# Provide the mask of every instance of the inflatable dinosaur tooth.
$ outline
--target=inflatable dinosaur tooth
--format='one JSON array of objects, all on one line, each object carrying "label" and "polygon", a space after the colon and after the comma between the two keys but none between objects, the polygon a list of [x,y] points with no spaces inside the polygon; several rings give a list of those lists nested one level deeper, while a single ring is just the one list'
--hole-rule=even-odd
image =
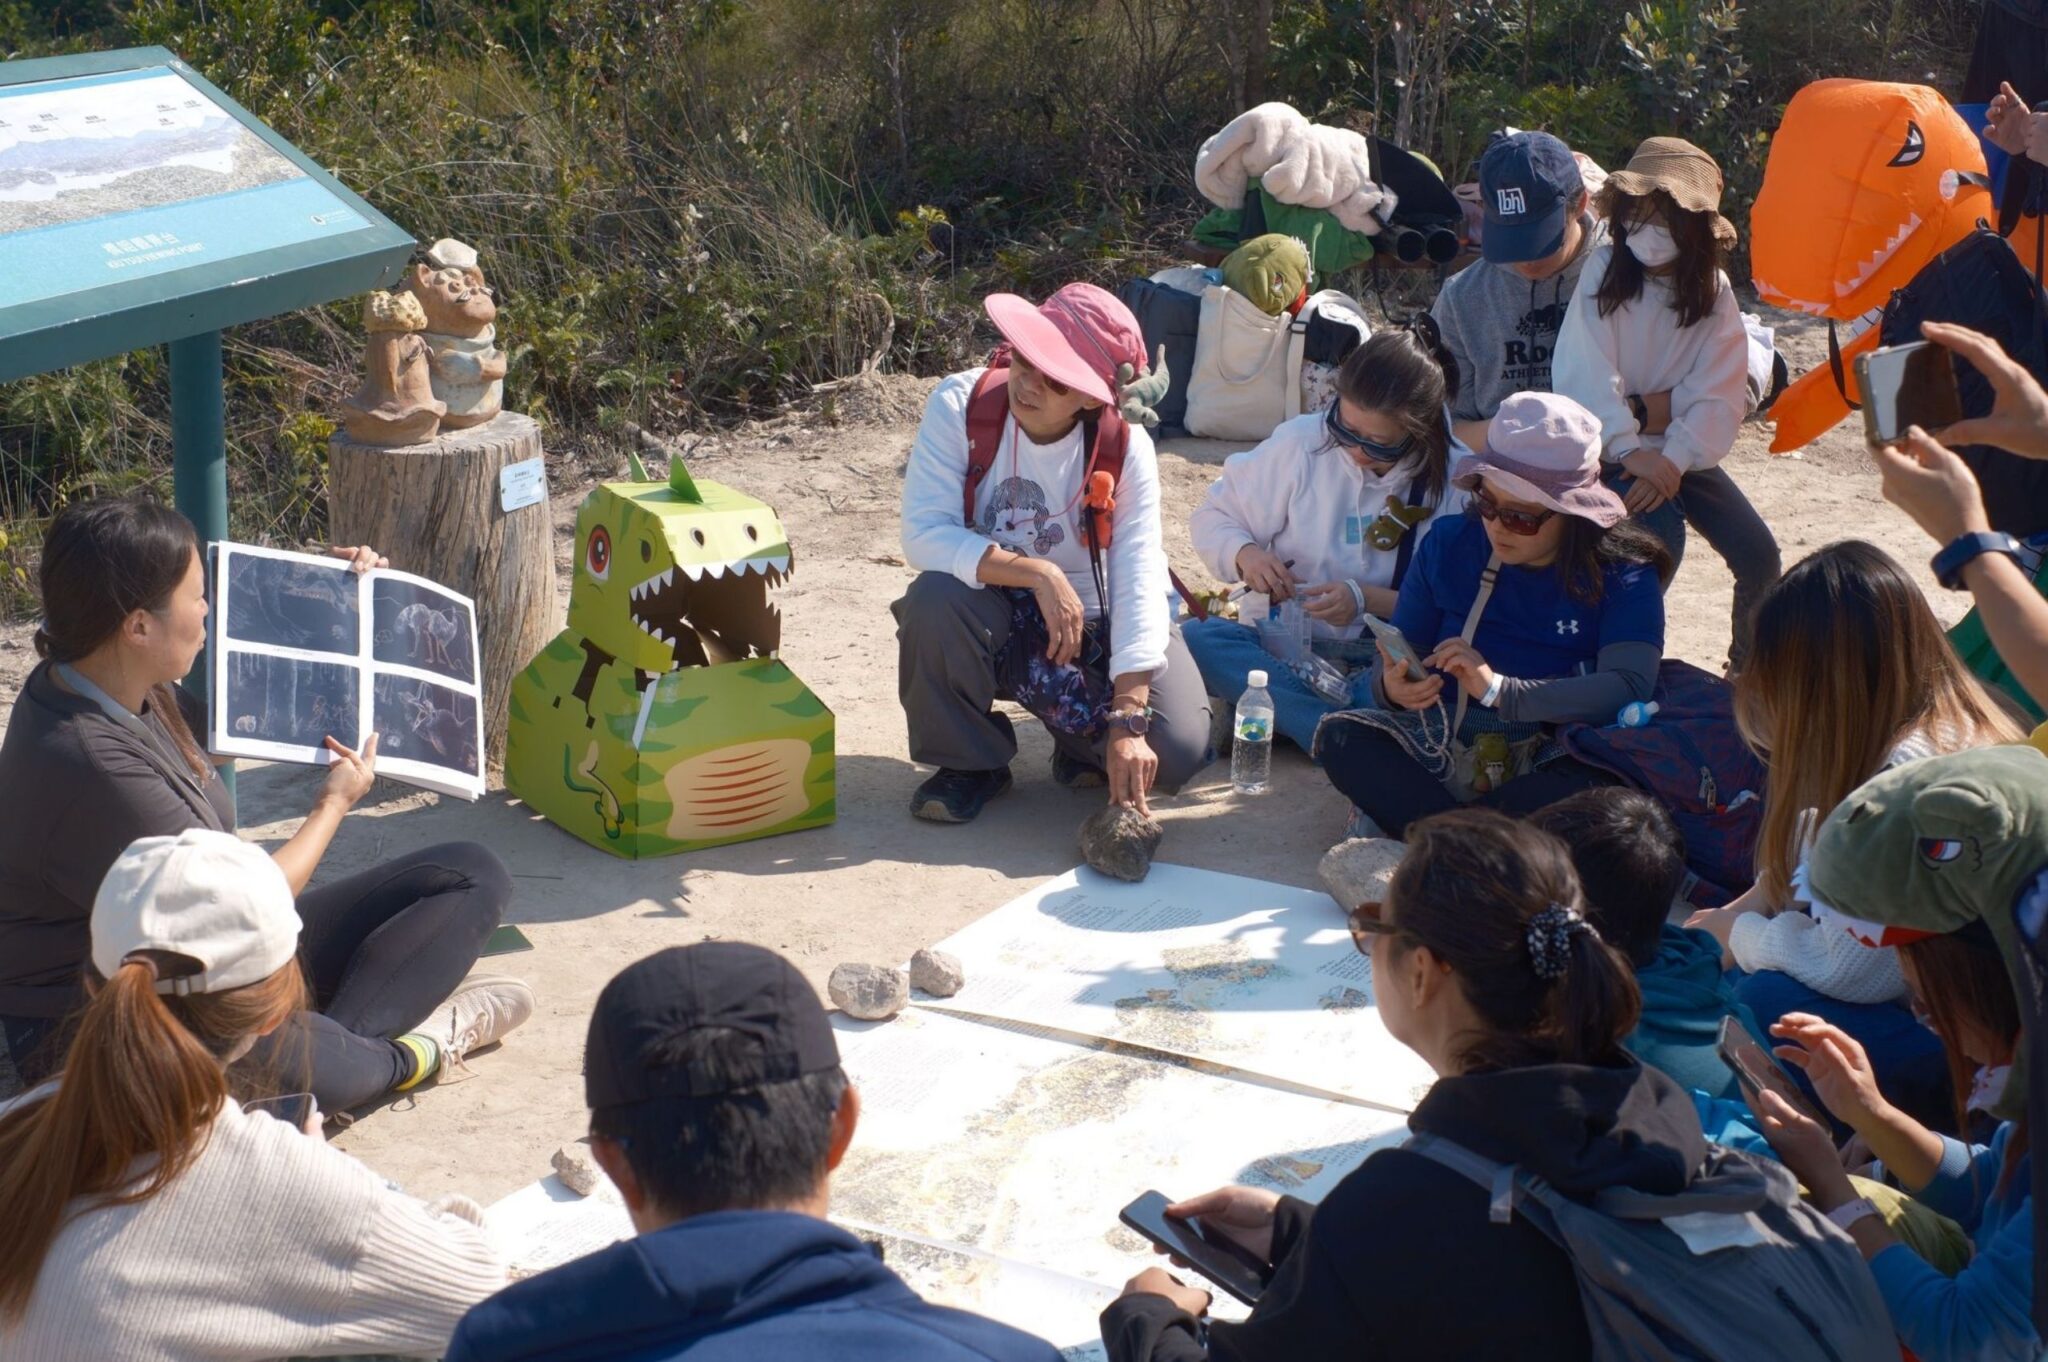
[{"label": "inflatable dinosaur tooth", "polygon": [[531,807],[592,845],[630,859],[670,854],[830,823],[835,815],[834,715],[777,657],[782,619],[768,597],[793,571],[788,536],[767,504],[718,483],[694,481],[677,458],[666,482],[641,479],[600,485],[579,508],[568,624],[513,683],[505,768],[507,788]]},{"label": "inflatable dinosaur tooth", "polygon": [[1977,135],[1937,91],[1924,86],[1832,78],[1807,85],[1794,96],[1771,143],[1762,187],[1751,213],[1752,281],[1764,302],[1838,323],[1842,356],[1842,386],[1838,388],[1831,364],[1820,366],[1789,386],[1771,409],[1776,429],[1772,452],[1797,450],[1846,417],[1855,391],[1853,359],[1877,346],[1878,322],[1893,291],[1907,284],[1937,255],[1962,238],[1995,209],[1984,185],[1985,159]]}]

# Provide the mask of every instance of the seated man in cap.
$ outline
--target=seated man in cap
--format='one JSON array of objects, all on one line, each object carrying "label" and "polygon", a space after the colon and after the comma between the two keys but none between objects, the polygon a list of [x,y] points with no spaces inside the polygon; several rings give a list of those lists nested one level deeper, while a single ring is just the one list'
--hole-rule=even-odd
[{"label": "seated man in cap", "polygon": [[1145,428],[1145,403],[1164,375],[1149,374],[1139,325],[1120,301],[1094,285],[1073,283],[1036,308],[1015,294],[989,296],[985,308],[1007,342],[991,367],[956,374],[941,382],[929,402],[905,471],[901,532],[906,560],[920,574],[892,608],[899,627],[899,686],[914,761],[939,767],[913,794],[912,813],[933,822],[964,823],[1009,787],[1017,745],[1010,720],[993,706],[998,697],[1013,700],[1041,718],[1054,742],[1053,776],[1068,787],[1108,784],[1110,800],[1146,811],[1152,786],[1173,792],[1208,760],[1209,708],[1204,686],[1171,618],[1155,453]]},{"label": "seated man in cap", "polygon": [[597,999],[586,1040],[585,1081],[594,1157],[621,1193],[639,1236],[512,1286],[470,1311],[451,1342],[447,1362],[574,1357],[589,1362],[756,1362],[1055,1362],[1051,1345],[978,1316],[925,1303],[886,1267],[870,1247],[825,1220],[830,1178],[853,1140],[861,1104],[842,1069],[832,1028],[813,989],[789,963],[761,946],[708,941],[651,955],[614,976]]}]

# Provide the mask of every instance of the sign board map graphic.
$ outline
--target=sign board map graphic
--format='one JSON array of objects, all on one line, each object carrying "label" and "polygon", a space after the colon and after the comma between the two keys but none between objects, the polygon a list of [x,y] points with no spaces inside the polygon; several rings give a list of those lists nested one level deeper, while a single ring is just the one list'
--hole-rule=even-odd
[{"label": "sign board map graphic", "polygon": [[146,68],[0,87],[0,246],[8,267],[0,272],[0,308],[43,301],[117,282],[228,261],[319,238],[359,231],[372,224],[196,85],[168,67]]}]

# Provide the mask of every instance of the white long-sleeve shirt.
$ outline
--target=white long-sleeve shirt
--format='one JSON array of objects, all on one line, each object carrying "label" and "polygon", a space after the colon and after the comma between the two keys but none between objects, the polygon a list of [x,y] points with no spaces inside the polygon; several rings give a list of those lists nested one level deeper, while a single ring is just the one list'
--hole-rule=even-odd
[{"label": "white long-sleeve shirt", "polygon": [[[1728,455],[1750,406],[1750,342],[1733,289],[1722,272],[1713,311],[1693,326],[1680,328],[1668,279],[1647,278],[1641,295],[1602,318],[1596,296],[1617,246],[1603,244],[1588,261],[1562,324],[1552,362],[1552,390],[1580,402],[1601,421],[1606,458],[1614,461],[1642,447],[1657,450],[1683,473],[1714,466]],[[1627,395],[1671,392],[1671,422],[1662,435],[1644,435],[1628,405]]]},{"label": "white long-sleeve shirt", "polygon": [[[1367,535],[1395,495],[1408,506],[1420,456],[1410,458],[1384,476],[1372,476],[1327,439],[1323,415],[1320,411],[1287,420],[1254,449],[1232,455],[1191,519],[1191,536],[1196,553],[1220,581],[1238,580],[1237,555],[1251,543],[1293,562],[1292,575],[1303,584],[1353,579],[1362,586],[1391,587],[1400,550],[1372,548]],[[1468,494],[1446,485],[1429,519],[1408,530],[1416,546],[1440,517],[1462,511]],[[1352,639],[1364,632],[1360,619],[1341,627],[1314,620],[1316,637]],[[1453,441],[1450,463],[1468,451]]]},{"label": "white long-sleeve shirt", "polygon": [[[1091,620],[1103,614],[1089,554],[1080,537],[1082,479],[1087,466],[1082,426],[1046,446],[1035,443],[1007,416],[994,463],[978,489],[973,526],[962,524],[963,494],[968,457],[966,407],[983,370],[978,368],[946,377],[929,400],[906,467],[901,521],[904,556],[913,569],[950,573],[968,586],[981,587],[977,568],[992,543],[1021,555],[1048,560],[1064,572]],[[1160,520],[1160,495],[1156,454],[1148,431],[1132,424],[1124,464],[1115,493],[1111,544],[1103,559],[1108,592],[1112,677],[1138,672],[1164,673],[1171,627],[1167,596],[1170,585]]]},{"label": "white long-sleeve shirt", "polygon": [[[263,1113],[246,1112],[230,1099],[218,1115],[193,1163],[158,1194],[135,1204],[78,1208],[46,1253],[25,1314],[12,1329],[0,1322],[0,1356],[15,1362],[218,1362],[359,1353],[439,1357],[465,1311],[506,1284],[506,1267],[477,1224],[399,1193],[357,1160]],[[46,1086],[16,1100],[38,1101],[51,1090]]]}]

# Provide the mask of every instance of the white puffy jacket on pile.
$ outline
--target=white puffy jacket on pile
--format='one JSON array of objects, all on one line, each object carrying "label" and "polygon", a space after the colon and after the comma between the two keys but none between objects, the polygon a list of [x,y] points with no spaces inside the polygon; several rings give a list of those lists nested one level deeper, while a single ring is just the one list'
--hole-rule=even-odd
[{"label": "white puffy jacket on pile", "polygon": [[1283,102],[1269,102],[1243,112],[1203,144],[1196,159],[1195,176],[1199,191],[1219,208],[1241,208],[1250,178],[1258,177],[1264,190],[1281,203],[1329,211],[1344,228],[1370,235],[1380,232],[1397,207],[1396,194],[1372,181],[1368,143],[1362,135],[1351,130],[1310,123],[1301,113]]}]

